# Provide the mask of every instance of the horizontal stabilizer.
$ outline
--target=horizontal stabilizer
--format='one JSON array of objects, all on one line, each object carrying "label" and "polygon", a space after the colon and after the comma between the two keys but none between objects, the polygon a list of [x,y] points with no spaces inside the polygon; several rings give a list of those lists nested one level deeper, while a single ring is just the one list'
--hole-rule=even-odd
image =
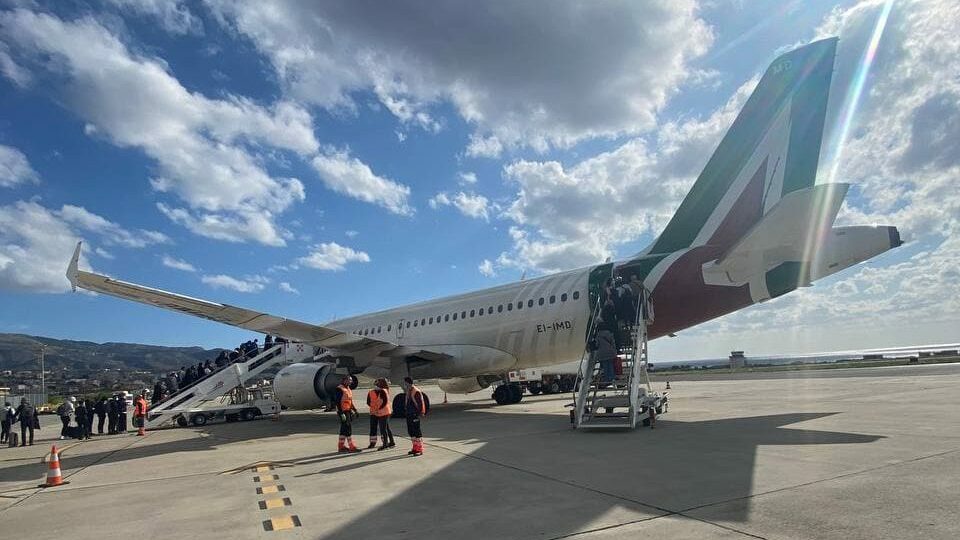
[{"label": "horizontal stabilizer", "polygon": [[829,232],[850,185],[834,183],[818,185],[788,193],[736,243],[719,258],[702,266],[705,283],[715,285],[740,285],[749,281],[751,277],[771,269],[784,262],[812,260]]}]

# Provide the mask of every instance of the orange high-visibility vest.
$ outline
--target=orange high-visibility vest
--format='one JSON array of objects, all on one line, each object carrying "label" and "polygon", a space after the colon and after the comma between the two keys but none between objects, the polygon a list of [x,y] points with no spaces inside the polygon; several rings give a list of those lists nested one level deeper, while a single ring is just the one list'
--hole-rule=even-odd
[{"label": "orange high-visibility vest", "polygon": [[138,397],[134,404],[135,405],[135,409],[134,413],[135,417],[141,417],[146,416],[147,410],[147,403],[145,399],[141,397]]},{"label": "orange high-visibility vest", "polygon": [[348,387],[341,384],[337,387],[341,390],[342,394],[340,405],[341,410],[346,411],[350,411],[353,407],[353,397],[352,390]]},{"label": "orange high-visibility vest", "polygon": [[[415,386],[411,386],[410,392],[408,394],[408,401],[414,402],[414,405],[419,407],[421,416],[426,414],[426,404],[421,390]],[[417,400],[417,397],[418,393],[421,399]]]},{"label": "orange high-visibility vest", "polygon": [[[379,417],[388,416],[392,414],[392,404],[390,398],[388,389],[376,388],[369,391],[368,396],[368,402],[370,406],[370,413],[372,416]],[[381,399],[380,394],[381,390],[385,396],[385,399]]]}]

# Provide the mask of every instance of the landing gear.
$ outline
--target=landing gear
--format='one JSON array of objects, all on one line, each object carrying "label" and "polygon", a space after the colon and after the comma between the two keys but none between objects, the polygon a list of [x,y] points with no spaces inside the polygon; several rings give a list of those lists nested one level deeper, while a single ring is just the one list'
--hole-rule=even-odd
[{"label": "landing gear", "polygon": [[514,404],[518,403],[522,400],[523,392],[522,388],[518,384],[509,383],[507,384],[502,384],[496,387],[492,396],[496,403],[500,405]]}]

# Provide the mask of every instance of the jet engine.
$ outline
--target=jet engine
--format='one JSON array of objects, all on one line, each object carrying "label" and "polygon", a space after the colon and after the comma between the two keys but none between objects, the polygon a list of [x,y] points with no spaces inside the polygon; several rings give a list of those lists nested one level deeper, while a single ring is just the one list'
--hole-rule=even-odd
[{"label": "jet engine", "polygon": [[482,375],[474,377],[460,377],[454,378],[438,379],[438,385],[444,392],[452,394],[466,394],[478,391],[487,388],[493,383],[501,379],[501,376],[491,375]]},{"label": "jet engine", "polygon": [[[312,409],[324,406],[332,399],[333,393],[344,375],[336,373],[334,364],[328,363],[295,363],[283,368],[275,376],[273,385],[276,398],[286,409]],[[351,386],[356,386],[356,379]]]}]

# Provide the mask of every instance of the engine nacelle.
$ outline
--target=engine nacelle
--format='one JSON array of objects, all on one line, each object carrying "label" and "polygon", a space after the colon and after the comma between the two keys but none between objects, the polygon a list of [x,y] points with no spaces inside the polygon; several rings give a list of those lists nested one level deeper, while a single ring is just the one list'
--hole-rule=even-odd
[{"label": "engine nacelle", "polygon": [[438,379],[438,385],[444,392],[454,394],[466,394],[482,390],[489,387],[493,383],[502,378],[494,375],[481,375],[474,377],[460,377],[454,378]]},{"label": "engine nacelle", "polygon": [[283,368],[276,374],[273,384],[276,399],[285,407],[291,409],[312,409],[324,406],[332,399],[333,393],[344,375],[336,373],[334,365],[329,363],[295,363]]}]

